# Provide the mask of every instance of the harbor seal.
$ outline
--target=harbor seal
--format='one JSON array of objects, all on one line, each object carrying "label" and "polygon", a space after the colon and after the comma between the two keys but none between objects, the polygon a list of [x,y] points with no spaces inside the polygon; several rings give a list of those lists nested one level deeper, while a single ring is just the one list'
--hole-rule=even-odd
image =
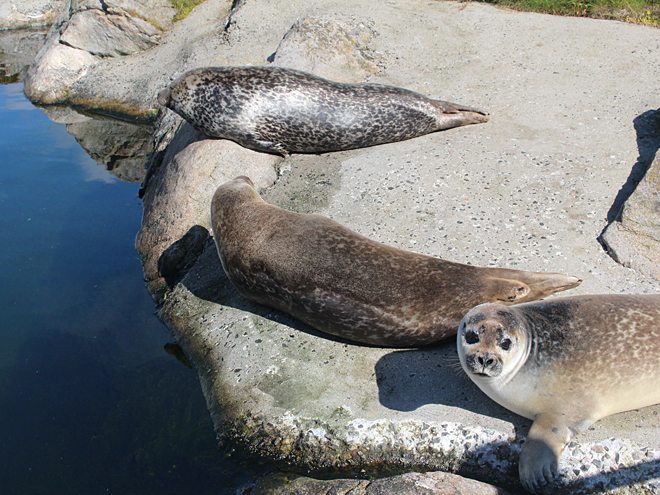
[{"label": "harbor seal", "polygon": [[433,344],[456,333],[461,318],[471,307],[482,302],[498,301],[509,304],[533,300],[577,286],[581,281],[571,276],[465,265],[390,247],[364,237],[328,218],[314,214],[298,214],[269,204],[262,200],[249,177],[240,177],[220,186],[213,196],[211,210],[214,239],[222,265],[229,279],[244,297],[283,311],[321,331],[356,342],[389,347],[415,347]]},{"label": "harbor seal", "polygon": [[531,302],[509,307],[497,304],[482,304],[470,310],[462,320],[457,337],[458,354],[464,370],[483,392],[504,407],[534,421],[520,455],[519,472],[521,483],[529,491],[536,491],[555,476],[561,451],[577,433],[605,416],[660,403],[660,295],[586,295]]},{"label": "harbor seal", "polygon": [[295,153],[318,153],[359,148],[408,139],[436,131],[469,124],[488,121],[486,112],[469,107],[432,99],[406,89],[376,84],[351,84],[335,82],[297,70],[270,66],[256,67],[212,67],[193,70],[182,75],[158,95],[158,102],[179,114],[197,130],[208,136],[232,140],[243,146],[254,150],[280,154]]}]

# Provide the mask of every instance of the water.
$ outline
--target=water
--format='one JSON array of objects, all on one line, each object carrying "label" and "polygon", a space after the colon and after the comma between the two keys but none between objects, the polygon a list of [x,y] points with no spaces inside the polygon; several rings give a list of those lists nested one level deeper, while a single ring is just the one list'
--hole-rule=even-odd
[{"label": "water", "polygon": [[21,83],[0,87],[0,339],[0,493],[37,495],[114,493],[129,494],[230,494],[253,477],[219,450],[196,374],[165,353],[162,346],[172,340],[168,330],[157,320],[153,303],[144,286],[140,261],[132,243],[140,226],[141,204],[137,197],[138,183],[122,183],[89,156],[62,124],[57,124],[23,98]]}]

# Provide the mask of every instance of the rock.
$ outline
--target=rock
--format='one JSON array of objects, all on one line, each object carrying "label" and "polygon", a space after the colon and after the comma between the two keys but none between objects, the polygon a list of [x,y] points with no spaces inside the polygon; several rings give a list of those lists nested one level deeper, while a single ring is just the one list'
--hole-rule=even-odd
[{"label": "rock", "polygon": [[[318,474],[349,470],[374,474],[381,467],[400,470],[428,470],[461,473],[516,489],[518,453],[528,422],[498,407],[455,370],[456,356],[452,341],[431,349],[397,350],[358,346],[323,335],[281,313],[252,303],[239,295],[224,275],[209,232],[209,202],[217,185],[238,175],[248,175],[263,188],[280,179],[264,196],[279,206],[326,215],[375,240],[459,262],[581,274],[585,282],[572,293],[659,292],[660,282],[619,266],[595,242],[605,225],[607,211],[636,159],[633,119],[657,105],[650,91],[660,76],[656,32],[645,27],[585,19],[514,13],[475,3],[430,2],[380,3],[378,10],[367,0],[336,4],[315,0],[234,2],[207,0],[160,38],[160,45],[131,55],[107,57],[63,45],[58,38],[49,39],[26,83],[26,93],[52,102],[70,102],[96,111],[147,120],[156,119],[156,93],[183,71],[205,65],[292,64],[335,79],[366,80],[405,87],[436,98],[483,107],[491,112],[491,123],[377,147],[316,156],[290,156],[278,163],[276,157],[254,153],[230,142],[204,138],[170,112],[161,112],[153,143],[154,155],[144,186],[144,217],[135,245],[142,256],[148,288],[161,304],[159,313],[197,370],[218,434],[253,452]],[[555,493],[611,493],[624,486],[627,494],[656,490],[660,443],[653,415],[657,407],[606,418],[578,437],[560,461],[561,476],[547,489]],[[94,0],[74,2],[78,13],[93,9]],[[635,57],[610,57],[614,53],[635,53]]]},{"label": "rock", "polygon": [[660,280],[660,194],[660,157],[656,155],[660,145],[660,110],[645,112],[635,120],[639,157],[626,183],[619,192],[613,208],[618,206],[618,213],[602,234],[601,241],[614,259],[623,265]]},{"label": "rock", "polygon": [[53,23],[67,0],[0,0],[0,30],[15,29],[23,29],[27,28],[32,29],[47,26]]},{"label": "rock", "polygon": [[[153,107],[144,108],[153,98],[143,92],[149,85],[140,84],[141,93],[137,100],[127,99],[125,77],[128,72],[123,68],[122,79],[104,74],[105,80],[94,79],[79,90],[73,89],[76,83],[87,75],[92,67],[97,73],[110,64],[109,60],[122,59],[129,55],[136,55],[157,45],[165,29],[171,28],[175,11],[167,0],[154,0],[139,2],[131,0],[116,0],[104,2],[97,0],[70,0],[69,7],[64,9],[53,26],[43,47],[37,56],[27,75],[24,91],[27,97],[35,104],[66,104],[77,105],[87,109],[131,119],[148,120],[147,113],[155,113]],[[108,80],[117,83],[121,79],[122,96],[109,94]],[[145,67],[143,60],[140,75],[144,76],[144,71],[155,70],[154,66]]]},{"label": "rock", "polygon": [[[327,30],[336,47],[350,47],[346,68],[366,51],[349,43],[341,27],[349,19],[368,27],[368,51],[381,69],[370,76],[358,70],[356,78],[402,86],[434,97],[483,107],[491,112],[492,122],[480,129],[464,128],[373,148],[314,156],[289,156],[279,164],[280,180],[264,196],[279,206],[326,215],[377,241],[465,263],[575,273],[586,279],[573,293],[660,291],[660,283],[624,269],[605,254],[596,240],[606,221],[606,213],[636,159],[633,119],[656,103],[650,95],[632,107],[606,105],[611,97],[632,102],[657,80],[658,53],[641,49],[656,39],[645,28],[617,23],[507,12],[479,4],[462,5],[446,2],[371,5],[359,0],[336,9],[322,2],[243,2],[226,17],[223,48],[218,50],[219,65],[261,64],[292,52],[289,63],[324,71],[343,65],[334,56],[292,43],[318,44],[324,33],[304,35],[306,26]],[[429,349],[391,350],[360,346],[326,336],[274,310],[254,304],[239,295],[226,278],[208,231],[208,202],[216,185],[241,173],[267,184],[273,181],[272,168],[272,161],[251,170],[255,153],[235,147],[240,155],[229,159],[232,143],[205,139],[165,111],[155,139],[156,159],[145,187],[143,226],[137,241],[149,287],[161,303],[159,314],[197,370],[218,434],[253,452],[314,473],[365,470],[369,476],[381,466],[401,470],[427,470],[460,473],[516,489],[518,453],[529,422],[495,405],[455,370],[456,352],[452,342]],[[654,470],[660,458],[660,440],[652,421],[640,421],[638,411],[603,420],[577,438],[585,454],[569,448],[560,465],[562,475],[547,489],[554,493],[590,493],[597,487],[606,493],[637,482],[639,493],[653,485]],[[634,78],[628,78],[631,64],[606,55],[616,50],[636,51]],[[621,440],[605,449],[589,448],[613,437]]]},{"label": "rock", "polygon": [[506,491],[484,483],[448,473],[436,472],[412,473],[369,481],[350,479],[320,480],[294,475],[282,473],[273,473],[258,481],[251,495],[315,495],[332,493],[334,495],[386,495],[390,494],[405,495],[506,495]]},{"label": "rock", "polygon": [[307,17],[296,22],[286,34],[279,45],[275,54],[273,64],[278,66],[292,68],[309,72],[337,81],[354,83],[363,81],[380,70],[376,62],[380,60],[377,55],[368,51],[368,43],[376,34],[371,23],[357,21],[353,19],[337,19],[326,17]]},{"label": "rock", "polygon": [[74,13],[60,33],[59,42],[64,45],[87,52],[98,57],[115,57],[133,54],[151,48],[159,43],[161,31],[156,26],[138,17],[126,15],[109,14],[98,8]]},{"label": "rock", "polygon": [[644,177],[628,200],[624,204],[620,215],[620,219],[609,225],[603,234],[602,239],[609,252],[615,260],[623,265],[660,280],[660,157],[656,157]]},{"label": "rock", "polygon": [[[162,163],[151,176],[144,197],[144,210],[141,229],[136,240],[136,248],[142,256],[145,278],[153,294],[160,294],[165,287],[165,282],[158,270],[158,261],[162,254],[194,227],[200,226],[209,231],[211,227],[210,220],[210,202],[217,185],[239,175],[250,174],[258,187],[264,188],[273,184],[277,177],[275,166],[280,158],[272,155],[262,154],[248,150],[231,141],[209,139],[196,131],[188,123],[183,123],[169,145],[162,159]],[[175,275],[170,269],[166,276],[171,277]]]},{"label": "rock", "polygon": [[59,43],[59,35],[58,28],[62,26],[61,16],[51,30],[45,43],[28,71],[25,81],[24,90],[26,96],[35,104],[45,105],[58,103],[62,104],[67,103],[70,87],[78,78],[97,63],[98,59],[90,53],[67,46]]}]

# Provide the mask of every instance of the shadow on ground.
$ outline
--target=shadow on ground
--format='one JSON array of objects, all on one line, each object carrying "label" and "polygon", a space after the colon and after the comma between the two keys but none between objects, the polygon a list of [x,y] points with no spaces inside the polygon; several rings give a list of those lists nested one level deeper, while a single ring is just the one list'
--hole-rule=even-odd
[{"label": "shadow on ground", "polygon": [[633,123],[637,136],[637,143],[639,155],[626,182],[619,191],[607,215],[607,224],[606,228],[613,222],[617,220],[622,207],[625,202],[632,194],[639,183],[644,177],[647,171],[654,159],[658,149],[660,149],[660,109],[645,112],[634,119]]}]

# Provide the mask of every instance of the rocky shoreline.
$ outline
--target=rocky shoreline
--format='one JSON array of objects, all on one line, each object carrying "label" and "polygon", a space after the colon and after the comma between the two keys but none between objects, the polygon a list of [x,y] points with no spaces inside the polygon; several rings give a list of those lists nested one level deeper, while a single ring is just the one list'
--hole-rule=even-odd
[{"label": "rocky shoreline", "polygon": [[[660,144],[657,128],[660,49],[654,29],[614,22],[508,12],[488,5],[445,2],[384,3],[375,11],[371,2],[239,2],[234,6],[218,0],[208,0],[176,24],[166,2],[106,1],[68,1],[26,76],[25,93],[35,104],[65,104],[119,118],[155,123],[149,172],[143,186],[144,217],[135,245],[142,256],[147,285],[159,305],[159,314],[197,370],[218,434],[254,452],[310,474],[371,471],[376,467],[457,473],[518,491],[517,457],[529,423],[491,402],[459,371],[453,342],[421,350],[395,350],[361,346],[328,337],[278,312],[252,303],[238,294],[223,273],[210,235],[210,198],[218,185],[239,175],[249,175],[268,201],[291,210],[327,215],[374,240],[463,263],[569,273],[585,279],[573,293],[659,293],[656,244],[659,240],[657,175],[658,159],[651,163]],[[245,65],[268,63],[302,69],[337,80],[379,82],[405,87],[436,98],[487,108],[491,122],[372,148],[335,153],[281,157],[249,151],[231,142],[205,138],[173,113],[157,109],[156,93],[186,69],[209,65]],[[546,493],[659,493],[660,443],[656,406],[606,418],[570,444],[561,459],[560,475]],[[111,30],[131,26],[134,37],[122,38],[121,47],[91,43],[100,24]],[[598,244],[601,238],[628,268],[619,264]]]}]

